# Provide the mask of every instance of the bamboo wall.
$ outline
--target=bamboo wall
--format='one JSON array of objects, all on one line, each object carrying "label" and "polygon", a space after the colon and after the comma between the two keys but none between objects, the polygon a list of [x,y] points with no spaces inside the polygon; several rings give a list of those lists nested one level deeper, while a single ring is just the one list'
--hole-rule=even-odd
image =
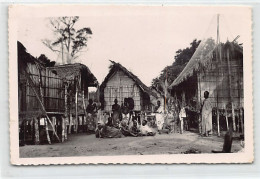
[{"label": "bamboo wall", "polygon": [[123,102],[124,98],[126,98],[130,97],[134,99],[134,106],[135,104],[134,110],[139,111],[141,110],[142,103],[141,92],[140,88],[135,84],[135,82],[121,71],[118,71],[109,79],[104,90],[104,107],[105,111],[112,111],[112,105],[114,104],[114,100],[117,99],[120,106]]},{"label": "bamboo wall", "polygon": [[[38,67],[34,64],[31,63],[27,63],[26,70],[33,82],[36,90],[39,96],[43,97],[43,101],[46,111],[52,113],[63,113],[65,109],[64,98],[64,90],[63,81],[56,75],[50,71],[43,68],[39,71]],[[24,112],[37,111],[41,110],[40,104],[33,90],[33,85],[29,83],[29,82],[26,78],[25,73],[21,73],[19,76],[19,83],[20,81],[19,90],[19,110],[22,114]]]},{"label": "bamboo wall", "polygon": [[237,56],[237,58],[229,58],[229,63],[225,54],[220,62],[213,61],[212,66],[205,70],[201,70],[198,74],[198,82],[199,80],[198,89],[198,95],[203,102],[204,96],[204,91],[209,91],[210,95],[209,97],[214,107],[218,107],[220,109],[231,108],[231,99],[235,109],[243,108],[244,97],[243,92],[244,92],[243,87],[243,59]]}]

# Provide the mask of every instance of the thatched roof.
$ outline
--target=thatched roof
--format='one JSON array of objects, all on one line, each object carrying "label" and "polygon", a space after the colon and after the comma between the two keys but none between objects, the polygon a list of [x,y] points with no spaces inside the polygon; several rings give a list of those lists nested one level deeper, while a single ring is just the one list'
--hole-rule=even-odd
[{"label": "thatched roof", "polygon": [[[206,45],[208,44],[204,44],[201,48],[196,50],[196,51],[181,73],[178,76],[169,87],[170,88],[174,88],[172,87],[176,86],[184,81],[188,78],[192,76],[194,73],[200,71],[202,67],[203,68],[207,67],[208,65],[212,63],[213,53],[216,49],[216,46],[212,49],[209,48],[209,51],[205,50],[207,46]],[[224,44],[219,44],[220,48],[224,49],[231,48],[233,52],[234,51],[238,51],[238,52],[243,54],[243,50],[242,47],[237,44],[233,42],[227,42]]]},{"label": "thatched roof", "polygon": [[98,82],[96,78],[91,72],[87,66],[79,63],[76,63],[72,64],[58,65],[53,67],[49,67],[48,69],[55,73],[63,79],[68,81],[72,81],[73,80],[77,77],[81,77],[82,80],[86,80],[88,86],[92,86],[96,87],[98,84]]},{"label": "thatched roof", "polygon": [[130,78],[139,86],[142,91],[150,95],[154,95],[152,96],[157,97],[157,94],[153,92],[152,91],[152,90],[145,85],[138,77],[131,72],[129,71],[123,66],[119,63],[117,63],[113,61],[110,60],[112,64],[112,66],[108,74],[105,78],[100,87],[102,89],[104,89],[111,76],[118,71],[120,71],[120,70],[124,73]]}]

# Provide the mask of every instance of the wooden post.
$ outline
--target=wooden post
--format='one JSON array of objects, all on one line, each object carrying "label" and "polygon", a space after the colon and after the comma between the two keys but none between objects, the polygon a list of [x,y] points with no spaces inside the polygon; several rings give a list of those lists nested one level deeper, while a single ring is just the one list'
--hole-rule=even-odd
[{"label": "wooden post", "polygon": [[71,134],[72,121],[73,119],[72,114],[70,112],[69,119],[69,125],[68,134]]},{"label": "wooden post", "polygon": [[[199,106],[200,112],[199,117],[198,121],[199,119],[198,129],[199,127],[199,132],[201,135],[202,131],[202,120],[201,107],[201,103],[202,105],[201,100],[201,84],[200,77],[200,73],[198,73],[197,76],[198,80],[198,84],[199,90],[198,89],[199,93],[198,97],[199,99]],[[200,70],[200,67],[199,68]]]},{"label": "wooden post", "polygon": [[228,115],[226,107],[226,104],[224,107],[225,112],[225,116],[227,128],[227,132],[229,129],[228,116],[226,115]]},{"label": "wooden post", "polygon": [[51,142],[48,129],[48,121],[45,117],[44,119],[46,131],[46,133],[47,139],[49,144],[51,144]]},{"label": "wooden post", "polygon": [[34,143],[35,145],[39,145],[40,143],[39,131],[39,127],[38,118],[34,118],[33,120],[34,128]]},{"label": "wooden post", "polygon": [[236,131],[235,115],[234,111],[233,96],[232,91],[232,87],[231,72],[230,57],[229,49],[227,49],[227,56],[228,68],[229,84],[229,88],[231,101],[232,115],[233,126],[233,130]]},{"label": "wooden post", "polygon": [[75,100],[75,119],[76,117],[75,122],[75,131],[77,134],[78,130],[78,84],[77,86],[78,80],[76,84],[75,83],[76,87]]},{"label": "wooden post", "polygon": [[69,117],[65,118],[64,123],[64,133],[65,131],[64,136],[64,140],[67,140],[67,134],[68,130],[67,129],[67,124],[68,118]]},{"label": "wooden post", "polygon": [[240,111],[238,112],[240,112],[241,122],[241,131],[244,136],[244,125],[243,121],[244,117],[243,115],[243,111],[240,107]]},{"label": "wooden post", "polygon": [[218,136],[220,136],[220,132],[219,119],[219,107],[218,102],[219,104],[218,97],[218,91],[219,75],[219,70],[218,66],[220,54],[219,45],[219,13],[217,16],[217,45],[216,52],[217,50],[216,55],[216,68],[217,72],[216,79],[216,89],[217,105],[217,132]]},{"label": "wooden post", "polygon": [[61,137],[62,135],[61,140],[63,143],[65,140],[65,119],[62,115],[61,120],[61,124],[62,132]]},{"label": "wooden post", "polygon": [[61,130],[64,130],[64,140],[68,139],[67,138],[67,128],[68,114],[68,91],[67,93],[68,88],[68,84],[66,82],[64,86],[65,87],[64,92],[65,96],[64,100],[65,98],[65,114],[64,125],[64,129]]},{"label": "wooden post", "polygon": [[85,116],[83,116],[82,123],[84,133],[85,131],[85,117],[87,117],[86,106],[84,98],[85,94],[84,96],[84,84],[83,82],[82,89],[82,96],[83,108]]}]

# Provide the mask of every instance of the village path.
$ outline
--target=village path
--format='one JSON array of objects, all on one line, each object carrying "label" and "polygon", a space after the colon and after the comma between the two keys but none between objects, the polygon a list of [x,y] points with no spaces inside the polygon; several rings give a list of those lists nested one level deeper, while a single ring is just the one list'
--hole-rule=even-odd
[{"label": "village path", "polygon": [[[222,150],[223,142],[223,137],[212,136],[210,137],[200,137],[198,134],[190,132],[186,132],[183,134],[176,133],[168,134],[163,134],[154,136],[146,137],[133,137],[115,138],[105,139],[95,138],[95,134],[76,134],[70,135],[67,141],[63,143],[57,143],[50,145],[28,145],[20,147],[20,158],[35,157],[58,157],[81,156],[87,156],[130,155],[162,154],[172,154],[189,153],[193,152],[198,153],[211,153],[212,150]],[[232,152],[239,152],[242,148],[239,140],[234,140],[232,147]]]}]

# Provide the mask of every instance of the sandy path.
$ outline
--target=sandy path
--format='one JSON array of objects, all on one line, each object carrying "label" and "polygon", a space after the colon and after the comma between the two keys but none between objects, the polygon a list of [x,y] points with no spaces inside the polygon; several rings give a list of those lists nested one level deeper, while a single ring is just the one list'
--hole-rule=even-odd
[{"label": "sandy path", "polygon": [[[80,156],[89,156],[112,155],[133,155],[156,154],[170,154],[183,153],[188,150],[192,149],[204,153],[211,153],[211,150],[221,150],[223,143],[223,138],[221,138],[214,136],[206,138],[205,137],[201,137],[194,133],[188,132],[183,133],[185,134],[176,134],[176,133],[167,135],[167,134],[157,135],[153,137],[131,137],[108,139],[98,139],[93,135],[82,134],[78,134],[70,135],[68,141],[62,143],[58,143],[50,145],[28,145],[20,147],[20,157],[24,158],[27,157],[57,157]],[[240,145],[240,141],[234,140],[232,147],[232,152],[236,152],[242,149]]]}]

